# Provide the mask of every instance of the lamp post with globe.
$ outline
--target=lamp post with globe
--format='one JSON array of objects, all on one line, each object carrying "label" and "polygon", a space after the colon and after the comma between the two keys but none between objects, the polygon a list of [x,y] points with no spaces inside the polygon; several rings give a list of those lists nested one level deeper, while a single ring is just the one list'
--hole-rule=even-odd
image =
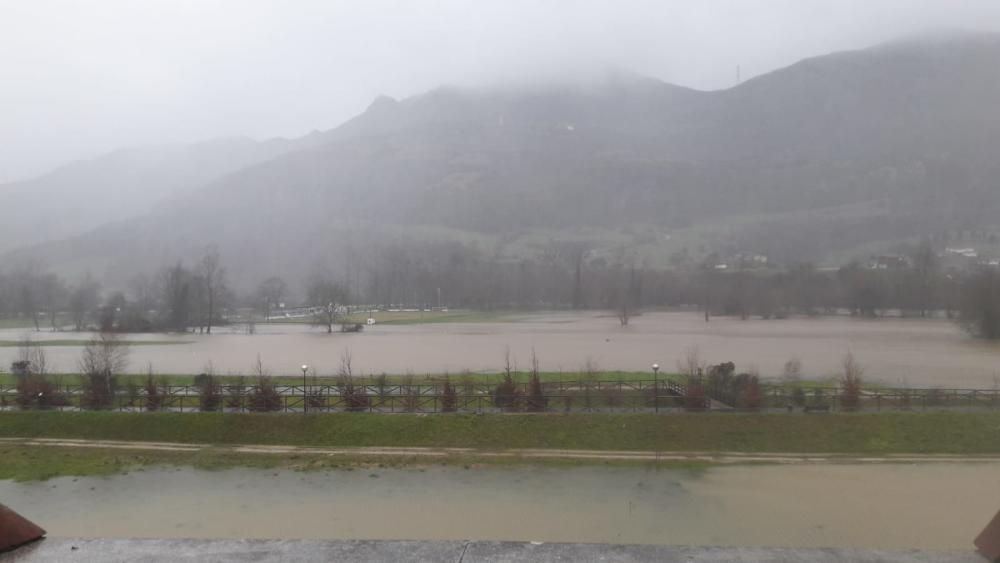
[{"label": "lamp post with globe", "polygon": [[307,364],[303,364],[300,369],[301,369],[303,377],[303,383],[302,387],[303,393],[303,412],[306,413],[308,409],[308,404],[307,381],[307,374],[309,366]]},{"label": "lamp post with globe", "polygon": [[658,399],[659,395],[658,388],[658,372],[660,367],[658,363],[653,363],[651,367],[654,373],[654,412],[658,414]]}]

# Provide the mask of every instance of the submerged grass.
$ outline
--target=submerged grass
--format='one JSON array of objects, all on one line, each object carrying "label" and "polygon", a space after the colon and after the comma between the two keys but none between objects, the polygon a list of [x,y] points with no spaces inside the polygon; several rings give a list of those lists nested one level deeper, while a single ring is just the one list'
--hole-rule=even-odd
[{"label": "submerged grass", "polygon": [[[53,347],[76,346],[80,347],[84,346],[90,342],[89,340],[77,339],[55,339],[51,340],[35,340],[31,341],[31,346],[40,347]],[[176,345],[189,344],[193,341],[170,340],[132,340],[122,339],[122,345],[131,346]],[[22,342],[13,340],[0,340],[0,348],[9,347],[18,347],[22,345]]]}]

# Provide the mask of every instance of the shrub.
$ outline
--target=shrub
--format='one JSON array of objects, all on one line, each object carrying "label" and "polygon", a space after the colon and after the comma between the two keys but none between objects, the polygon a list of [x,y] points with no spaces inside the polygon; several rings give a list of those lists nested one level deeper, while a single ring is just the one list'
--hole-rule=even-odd
[{"label": "shrub", "polygon": [[564,412],[570,412],[573,408],[575,398],[573,394],[566,392],[563,397]]},{"label": "shrub", "polygon": [[800,407],[804,407],[807,399],[805,391],[802,386],[796,385],[792,391],[791,396],[791,400],[794,405]]},{"label": "shrub", "polygon": [[159,385],[154,380],[152,373],[150,371],[144,384],[145,402],[145,407],[147,411],[157,411],[162,408],[164,400],[164,396]]},{"label": "shrub", "polygon": [[364,387],[356,385],[352,377],[348,376],[341,376],[339,383],[339,390],[343,405],[344,410],[351,412],[361,412],[369,409],[371,405],[370,398],[365,391]]},{"label": "shrub", "polygon": [[494,405],[499,408],[505,411],[516,411],[520,410],[521,402],[521,393],[516,383],[513,378],[513,368],[510,359],[509,349],[506,354],[506,358],[504,370],[501,380],[497,385],[494,391]]},{"label": "shrub", "polygon": [[443,386],[441,396],[441,412],[455,412],[457,409],[457,394],[455,388],[450,384],[450,379],[446,376]]},{"label": "shrub", "polygon": [[610,409],[621,407],[623,402],[622,400],[623,396],[619,386],[609,385],[601,389],[606,407]]},{"label": "shrub", "polygon": [[238,379],[236,384],[231,384],[225,387],[225,407],[231,409],[242,409],[244,405],[244,399],[246,387],[245,378],[241,376]]},{"label": "shrub", "polygon": [[247,406],[250,411],[255,412],[266,412],[281,411],[284,405],[282,397],[269,377],[265,376],[259,376],[256,385],[253,386],[247,396]]},{"label": "shrub", "polygon": [[201,387],[209,382],[214,381],[214,377],[212,373],[208,372],[204,372],[195,376],[193,380],[193,385],[197,387]]},{"label": "shrub", "polygon": [[594,406],[594,401],[592,384],[589,380],[581,382],[582,389],[580,395],[581,396],[584,410],[592,410]]},{"label": "shrub", "polygon": [[82,375],[82,385],[81,406],[97,409],[105,409],[111,407],[117,391],[117,374],[127,366],[129,349],[120,338],[113,334],[103,333],[91,340],[85,346],[79,364]]},{"label": "shrub", "polygon": [[59,390],[57,385],[50,381],[45,374],[31,374],[24,376],[19,376],[17,381],[15,402],[21,409],[36,408],[43,409],[68,405],[67,397]]},{"label": "shrub", "polygon": [[545,411],[548,401],[543,388],[539,375],[537,358],[532,352],[532,369],[529,381],[526,403],[528,412],[541,412]]},{"label": "shrub", "polygon": [[494,405],[499,408],[505,411],[519,411],[521,403],[521,393],[516,384],[508,375],[505,375],[494,391]]},{"label": "shrub", "polygon": [[825,393],[822,388],[816,388],[813,392],[812,402],[811,406],[814,408],[824,408],[828,407],[828,404]]},{"label": "shrub", "polygon": [[[195,384],[198,390],[199,400],[199,409],[204,412],[218,411],[222,403],[222,392],[221,387],[214,376],[210,374],[201,374],[195,379]],[[236,408],[240,407],[237,403]]]},{"label": "shrub", "polygon": [[754,374],[741,374],[738,378],[738,382],[739,394],[737,402],[737,406],[743,409],[756,410],[760,409],[763,403],[763,398],[759,382],[759,377]]},{"label": "shrub", "polygon": [[696,378],[688,383],[685,389],[684,398],[684,408],[689,411],[705,411],[708,404],[704,388],[700,378]]},{"label": "shrub", "polygon": [[386,373],[383,372],[375,378],[376,393],[379,400],[379,405],[385,405],[386,400],[390,398],[391,392],[390,388],[388,384],[388,379]]},{"label": "shrub", "polygon": [[314,387],[306,392],[304,399],[307,409],[322,409],[326,407],[326,402],[324,394],[322,390]]},{"label": "shrub", "polygon": [[912,399],[911,395],[911,391],[908,389],[904,389],[899,392],[899,405],[901,409],[908,410],[911,408]]},{"label": "shrub", "polygon": [[943,390],[939,388],[933,388],[925,391],[925,404],[928,406],[942,406],[945,402],[945,395]]},{"label": "shrub", "polygon": [[862,379],[863,369],[855,360],[852,354],[848,353],[843,360],[843,371],[840,382],[841,386],[841,392],[840,396],[841,406],[844,410],[857,410],[861,408],[862,385]]},{"label": "shrub", "polygon": [[735,374],[735,364],[732,362],[725,362],[709,367],[703,380],[705,394],[712,398],[732,406],[736,405],[739,395],[739,391]]}]

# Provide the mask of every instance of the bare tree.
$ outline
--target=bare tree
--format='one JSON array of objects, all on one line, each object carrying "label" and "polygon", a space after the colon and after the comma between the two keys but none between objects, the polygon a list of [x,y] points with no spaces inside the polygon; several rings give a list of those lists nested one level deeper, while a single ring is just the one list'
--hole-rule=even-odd
[{"label": "bare tree", "polygon": [[548,399],[545,395],[539,372],[539,363],[534,348],[532,348],[530,361],[531,367],[526,403],[529,412],[543,412],[546,408],[548,403]]},{"label": "bare tree", "polygon": [[504,410],[510,410],[515,411],[520,410],[521,394],[514,379],[515,372],[516,368],[513,363],[511,356],[509,346],[505,348],[503,374],[501,380],[496,387],[494,391],[494,402],[495,406]]},{"label": "bare tree", "polygon": [[350,349],[345,349],[341,356],[340,369],[339,367],[338,375],[342,377],[353,378],[353,373],[352,354]]},{"label": "bare tree", "polygon": [[623,327],[628,325],[632,314],[630,300],[627,294],[627,291],[621,291],[619,297],[619,302],[617,312],[617,317],[620,323]]},{"label": "bare tree", "polygon": [[124,340],[114,334],[103,333],[86,343],[79,362],[80,371],[83,375],[84,403],[93,408],[106,408],[110,406],[117,387],[116,376],[127,367],[128,363],[129,350]]},{"label": "bare tree", "polygon": [[1000,340],[1000,273],[991,269],[983,268],[973,274],[966,279],[962,286],[959,316],[959,322],[971,333],[979,337],[990,340]]},{"label": "bare tree", "polygon": [[701,376],[704,372],[706,364],[701,357],[699,346],[691,346],[686,348],[684,358],[678,360],[677,364],[678,372],[688,377],[688,381],[693,381]]},{"label": "bare tree", "polygon": [[23,315],[30,316],[34,325],[35,331],[40,331],[39,314],[42,307],[38,281],[38,269],[36,264],[30,263],[21,270],[14,273],[13,277],[16,294],[18,309]]},{"label": "bare tree", "polygon": [[34,342],[29,334],[25,334],[18,342],[18,347],[17,364],[20,364],[25,374],[31,374],[44,375],[48,373],[48,369],[47,358],[43,347],[38,343]]},{"label": "bare tree", "polygon": [[718,255],[713,253],[706,257],[702,262],[700,268],[701,273],[700,277],[702,286],[701,290],[702,294],[702,304],[704,311],[704,318],[705,322],[709,322],[713,303],[713,288],[716,282],[715,270],[718,263]]},{"label": "bare tree", "polygon": [[911,256],[913,266],[912,271],[916,286],[915,305],[922,317],[928,317],[939,303],[938,296],[940,292],[939,283],[940,274],[939,270],[940,266],[939,261],[930,242],[926,240],[920,243]]},{"label": "bare tree", "polygon": [[341,310],[347,302],[347,291],[345,286],[340,283],[326,277],[318,276],[308,286],[308,298],[311,306],[315,307],[314,312],[314,324],[326,327],[328,333],[332,333],[334,324],[338,322],[341,315]]},{"label": "bare tree", "polygon": [[259,302],[263,305],[265,321],[270,320],[271,312],[273,308],[282,302],[287,292],[287,284],[281,277],[274,276],[265,280],[258,286],[257,295]]},{"label": "bare tree", "polygon": [[52,273],[47,273],[38,279],[38,292],[40,296],[41,304],[44,307],[49,318],[51,330],[56,332],[57,328],[57,316],[60,308],[65,303],[67,292],[64,282],[56,275]]},{"label": "bare tree", "polygon": [[631,318],[635,315],[641,292],[640,277],[634,264],[628,267],[627,273],[622,266],[615,266],[616,273],[612,281],[614,285],[616,314],[621,326],[627,326]]},{"label": "bare tree", "polygon": [[29,408],[33,406],[40,408],[66,405],[66,400],[65,396],[59,389],[58,383],[49,380],[48,375],[50,368],[48,364],[44,348],[38,344],[32,342],[30,336],[26,336],[19,341],[18,352],[18,360],[12,364],[12,372],[17,376],[15,402],[23,408]]},{"label": "bare tree", "polygon": [[801,381],[802,363],[798,358],[792,358],[784,363],[782,378],[785,383],[792,384],[796,384]]},{"label": "bare tree", "polygon": [[281,410],[284,406],[283,399],[271,379],[269,371],[264,368],[260,355],[258,354],[254,363],[251,369],[256,379],[256,383],[251,389],[247,396],[248,409],[255,412],[268,412]]},{"label": "bare tree", "polygon": [[842,363],[843,369],[841,377],[841,404],[845,409],[854,410],[860,408],[861,404],[863,368],[855,359],[852,353],[848,352],[845,356]]},{"label": "bare tree", "polygon": [[207,248],[199,264],[198,271],[206,306],[205,333],[211,334],[216,307],[219,297],[225,290],[226,280],[226,270],[221,265],[219,253],[216,247],[212,245]]},{"label": "bare tree", "polygon": [[73,317],[74,328],[78,331],[85,330],[87,315],[94,311],[99,304],[100,296],[100,286],[87,274],[84,279],[80,281],[73,290],[70,296],[69,303],[69,307]]},{"label": "bare tree", "polygon": [[174,265],[163,270],[161,274],[162,280],[160,284],[163,292],[164,317],[163,322],[168,329],[178,331],[186,331],[190,323],[192,302],[194,293],[194,276],[179,262]]},{"label": "bare tree", "polygon": [[341,364],[338,373],[338,380],[341,397],[344,405],[344,409],[351,412],[358,412],[366,410],[370,407],[371,401],[363,385],[356,385],[353,374],[352,355],[349,349],[345,349],[341,357]]}]

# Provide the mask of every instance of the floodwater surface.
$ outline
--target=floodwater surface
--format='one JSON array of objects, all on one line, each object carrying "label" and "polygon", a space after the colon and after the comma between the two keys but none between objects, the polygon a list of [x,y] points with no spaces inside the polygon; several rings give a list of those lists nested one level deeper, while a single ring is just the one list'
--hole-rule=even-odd
[{"label": "floodwater surface", "polygon": [[[850,351],[865,368],[866,379],[893,385],[992,388],[1000,371],[1000,346],[971,338],[952,322],[944,319],[897,319],[862,320],[845,317],[802,318],[742,321],[734,318],[714,318],[707,324],[698,313],[648,313],[634,318],[628,327],[620,327],[616,318],[591,312],[534,314],[517,317],[512,322],[442,323],[415,325],[376,325],[356,334],[327,334],[321,329],[300,325],[260,325],[256,335],[243,334],[234,328],[220,328],[215,335],[131,335],[130,339],[154,341],[173,339],[187,344],[136,346],[131,349],[129,372],[145,372],[148,362],[160,373],[201,373],[211,361],[217,373],[247,373],[258,354],[274,375],[299,375],[298,366],[307,363],[327,375],[336,373],[343,351],[351,350],[355,373],[386,373],[497,372],[502,366],[504,350],[508,347],[520,367],[526,368],[533,348],[543,370],[574,372],[589,358],[603,370],[647,370],[654,361],[670,371],[690,347],[697,347],[703,360],[714,363],[733,360],[739,369],[757,368],[765,376],[779,375],[786,360],[799,358],[806,377],[827,377],[837,373],[844,355]],[[61,371],[76,371],[80,346],[46,347],[50,365]],[[86,334],[40,332],[33,335],[37,339],[87,338]],[[16,356],[17,348],[0,348],[0,365],[7,366]],[[24,330],[2,330],[0,339],[15,340],[24,334]]]},{"label": "floodwater surface", "polygon": [[0,482],[0,499],[56,536],[94,537],[213,538],[462,539],[535,541],[768,546],[838,546],[939,549],[965,549],[1000,505],[1000,465],[986,463],[909,465],[807,465],[714,467],[701,472],[647,468],[456,468],[338,470],[324,473],[304,473],[292,471],[159,469],[103,478],[63,478],[31,483]]}]

